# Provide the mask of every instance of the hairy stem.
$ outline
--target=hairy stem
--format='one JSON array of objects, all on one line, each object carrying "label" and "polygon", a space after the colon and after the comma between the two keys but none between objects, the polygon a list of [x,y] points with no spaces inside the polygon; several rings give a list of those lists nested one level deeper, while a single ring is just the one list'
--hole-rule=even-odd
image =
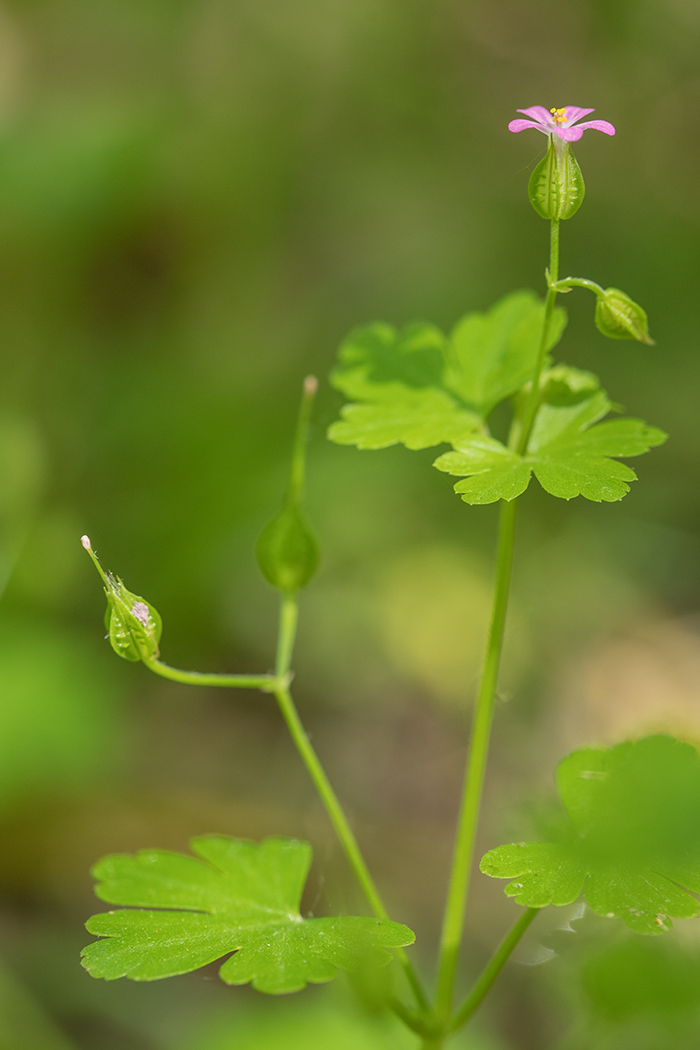
[{"label": "hairy stem", "polygon": [[463,933],[464,917],[476,834],[484,782],[502,648],[512,568],[517,502],[501,502],[494,600],[483,671],[473,717],[471,737],[442,933],[436,1004],[438,1015],[446,1019],[451,1011],[454,980]]},{"label": "hairy stem", "polygon": [[[348,820],[304,728],[290,692],[288,681],[297,623],[297,596],[287,594],[282,597],[276,668],[276,683],[273,691],[291,736],[314,784],[356,877],[375,915],[380,919],[388,920],[389,916],[376,886],[370,874]],[[408,957],[403,949],[396,949],[398,958],[418,1004],[423,1011],[429,1012],[429,1005]]]},{"label": "hairy stem", "polygon": [[533,920],[538,913],[539,909],[533,908],[527,908],[517,920],[485,967],[463,1004],[456,1013],[450,1028],[455,1031],[462,1027],[476,1011],[492,986],[510,955]]}]

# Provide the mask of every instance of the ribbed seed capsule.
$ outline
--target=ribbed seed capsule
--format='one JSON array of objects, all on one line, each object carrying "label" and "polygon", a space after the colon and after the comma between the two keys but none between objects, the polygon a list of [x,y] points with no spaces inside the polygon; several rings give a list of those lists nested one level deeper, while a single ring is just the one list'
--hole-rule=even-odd
[{"label": "ribbed seed capsule", "polygon": [[561,220],[571,218],[582,204],[585,193],[585,185],[581,171],[569,144],[564,144],[559,138],[555,143],[552,135],[546,156],[535,168],[530,178],[528,186],[529,199],[536,212],[543,218]]},{"label": "ribbed seed capsule", "polygon": [[654,340],[649,336],[647,315],[643,308],[623,292],[615,288],[608,288],[597,299],[595,314],[595,323],[599,330],[609,338],[640,341],[649,345],[654,345]]}]

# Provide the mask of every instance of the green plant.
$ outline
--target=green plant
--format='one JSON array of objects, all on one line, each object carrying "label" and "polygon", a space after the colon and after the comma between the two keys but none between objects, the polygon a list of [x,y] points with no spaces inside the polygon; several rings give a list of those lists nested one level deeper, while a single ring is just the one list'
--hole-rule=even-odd
[{"label": "green plant", "polygon": [[[524,909],[465,998],[455,1007],[455,986],[496,696],[512,569],[518,499],[534,477],[555,498],[614,502],[624,498],[637,474],[619,459],[640,455],[665,440],[665,433],[634,418],[605,419],[617,410],[593,374],[553,361],[551,355],[563,335],[567,315],[556,303],[558,295],[580,286],[596,294],[595,324],[606,337],[650,343],[645,312],[622,291],[579,278],[559,278],[559,224],[579,210],[586,188],[570,146],[588,126],[614,135],[607,121],[576,122],[591,110],[532,108],[509,126],[515,133],[532,126],[548,136],[548,151],[529,181],[530,203],[550,224],[550,254],[545,302],[529,291],[513,292],[485,313],[465,316],[448,336],[430,324],[414,324],[400,331],[381,323],[354,330],[343,344],[331,381],[349,400],[329,432],[331,441],[373,450],[401,443],[411,450],[450,445],[434,462],[436,469],[459,478],[454,489],[468,505],[500,503],[494,598],[486,651],[476,703],[442,931],[435,996],[426,993],[405,948],[415,939],[410,929],[390,919],[346,816],[302,724],[290,690],[299,590],[309,583],[318,565],[318,546],[301,513],[306,434],[317,380],[305,380],[288,490],[282,510],[263,531],[256,550],[261,570],[281,594],[277,658],[273,674],[221,675],[178,670],[160,661],[161,620],[154,607],[101,568],[87,536],[82,540],[103,579],[108,602],[107,625],[116,653],[174,681],[198,685],[262,690],[274,696],[374,915],[302,920],[299,900],[310,861],[310,847],[295,840],[269,839],[258,845],[216,835],[193,840],[195,857],[156,850],[102,859],[94,869],[99,898],[124,908],[92,917],[87,929],[102,938],[84,950],[84,965],[95,977],[150,980],[183,973],[228,955],[219,973],[227,984],[248,983],[266,993],[289,992],[332,979],[338,968],[364,973],[397,958],[412,1000],[387,992],[387,1003],[428,1048],[436,1050],[469,1021],[540,908],[571,903],[582,896],[600,916],[618,916],[637,933],[659,934],[671,927],[671,918],[698,915],[700,884],[700,758],[691,746],[661,735],[603,750],[576,751],[560,764],[556,776],[565,811],[551,842],[505,845],[486,854],[480,867],[489,876],[511,879],[505,891]],[[499,441],[488,427],[492,412],[504,401],[511,407],[507,440]]]}]

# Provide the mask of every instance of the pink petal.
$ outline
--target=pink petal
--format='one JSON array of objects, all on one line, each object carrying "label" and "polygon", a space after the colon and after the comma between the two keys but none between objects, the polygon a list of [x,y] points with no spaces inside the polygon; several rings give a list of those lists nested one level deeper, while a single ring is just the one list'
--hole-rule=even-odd
[{"label": "pink petal", "polygon": [[539,123],[518,118],[509,123],[508,128],[510,131],[516,133],[529,128],[534,128],[539,131],[549,135],[549,130],[544,127]]},{"label": "pink petal", "polygon": [[552,122],[552,114],[542,106],[534,106],[527,109],[518,109],[517,112],[521,113],[539,122],[550,126]]},{"label": "pink petal", "polygon": [[595,129],[611,136],[615,135],[616,131],[614,126],[609,122],[602,120],[594,120],[577,126],[579,127],[575,130]]},{"label": "pink petal", "polygon": [[566,113],[566,119],[568,126],[579,120],[583,117],[595,111],[594,109],[585,109],[580,107],[570,106],[565,107]]},{"label": "pink petal", "polygon": [[572,128],[556,127],[553,130],[556,135],[563,140],[569,142],[579,141],[583,134],[584,126],[580,125]]}]

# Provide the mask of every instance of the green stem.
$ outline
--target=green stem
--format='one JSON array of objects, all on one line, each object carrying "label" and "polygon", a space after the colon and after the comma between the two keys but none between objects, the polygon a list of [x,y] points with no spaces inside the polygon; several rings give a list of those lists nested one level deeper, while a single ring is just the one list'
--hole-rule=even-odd
[{"label": "green stem", "polygon": [[581,287],[589,290],[597,296],[604,296],[605,292],[603,288],[595,282],[588,279],[568,277],[557,281],[556,279],[551,282],[556,292],[565,293],[573,287]]},{"label": "green stem", "polygon": [[555,286],[558,279],[559,257],[559,220],[552,219],[550,225],[550,244],[549,285],[546,298],[542,333],[537,362],[533,374],[528,398],[523,414],[518,444],[515,451],[522,456],[526,451],[540,399],[540,380],[546,360],[549,328],[557,293]]},{"label": "green stem", "polygon": [[[295,595],[287,594],[282,597],[276,668],[277,679],[273,689],[286,725],[318,793],[353,871],[375,915],[381,920],[390,920],[387,911],[368,869],[348,820],[303,726],[289,689],[289,672],[297,625],[297,599]],[[397,949],[397,956],[415,996],[417,1003],[424,1012],[429,1012],[430,1007],[404,949]]]},{"label": "green stem", "polygon": [[525,932],[537,914],[540,909],[532,908],[527,908],[518,919],[489,961],[461,1007],[457,1012],[450,1026],[451,1030],[455,1031],[462,1027],[473,1015],[491,988],[507,960]]},{"label": "green stem", "polygon": [[[445,1022],[450,1017],[457,965],[463,935],[464,919],[487,762],[512,571],[517,500],[501,501],[494,599],[483,669],[473,717],[468,759],[465,776],[442,931],[436,1000],[436,1015]],[[524,412],[521,419],[516,451],[520,456],[526,452],[540,397],[540,380],[546,360],[549,328],[557,293],[554,287],[558,279],[559,259],[559,220],[552,219],[550,225],[550,257],[547,293],[539,351]]]},{"label": "green stem", "polygon": [[318,389],[318,381],[315,376],[309,375],[304,379],[302,398],[299,411],[291,464],[289,489],[287,495],[288,503],[299,503],[302,495],[305,473],[305,447],[308,436],[308,430],[313,401]]},{"label": "green stem", "polygon": [[280,611],[280,615],[275,670],[277,678],[281,680],[287,677],[289,673],[296,635],[298,618],[298,600],[295,593],[287,593],[282,596]]},{"label": "green stem", "polygon": [[268,692],[273,692],[277,684],[277,678],[272,675],[253,675],[231,674],[204,673],[193,671],[186,671],[171,667],[157,659],[143,659],[144,664],[152,671],[161,676],[180,683],[202,686],[259,689]]},{"label": "green stem", "polygon": [[505,624],[512,568],[517,501],[501,502],[494,600],[484,665],[473,718],[471,738],[442,933],[436,1005],[438,1016],[446,1019],[451,1011],[454,980],[463,933],[464,915],[488,753]]}]

